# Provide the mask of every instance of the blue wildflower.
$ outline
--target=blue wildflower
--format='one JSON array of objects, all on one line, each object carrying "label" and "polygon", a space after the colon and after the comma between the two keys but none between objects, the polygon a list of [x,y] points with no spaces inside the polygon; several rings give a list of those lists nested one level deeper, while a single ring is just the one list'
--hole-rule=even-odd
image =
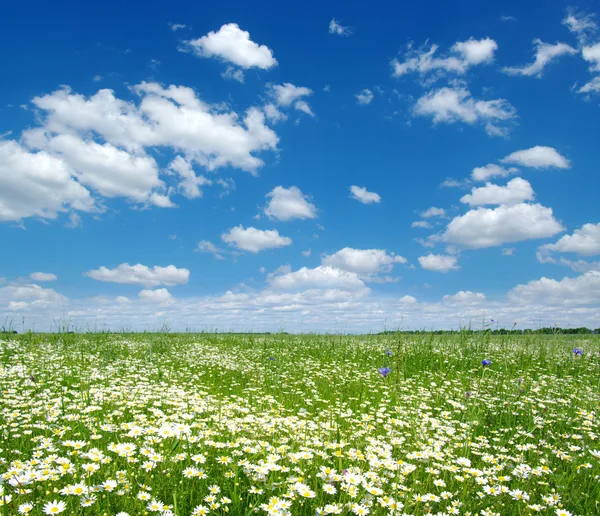
[{"label": "blue wildflower", "polygon": [[385,351],[385,353],[388,357],[392,356],[392,353],[389,349]]},{"label": "blue wildflower", "polygon": [[380,374],[385,378],[391,371],[392,370],[388,367],[381,367],[379,370]]},{"label": "blue wildflower", "polygon": [[574,348],[572,351],[574,355],[579,356],[583,355],[583,350],[579,348]]},{"label": "blue wildflower", "polygon": [[484,367],[491,365],[492,361],[488,359],[483,359],[485,360],[481,360],[483,361],[481,362]]},{"label": "blue wildflower", "polygon": [[270,361],[274,361],[276,359],[274,357],[270,357],[269,359]]}]

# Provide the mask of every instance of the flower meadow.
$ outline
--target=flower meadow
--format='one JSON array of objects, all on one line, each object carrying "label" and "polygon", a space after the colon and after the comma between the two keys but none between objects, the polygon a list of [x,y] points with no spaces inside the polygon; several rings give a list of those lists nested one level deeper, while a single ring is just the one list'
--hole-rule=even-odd
[{"label": "flower meadow", "polygon": [[31,334],[0,337],[0,514],[149,515],[367,515],[595,515],[600,514],[600,452],[598,411],[600,398],[600,342],[596,336],[498,336],[467,332],[452,335],[398,334],[359,336],[317,335],[139,334]]}]

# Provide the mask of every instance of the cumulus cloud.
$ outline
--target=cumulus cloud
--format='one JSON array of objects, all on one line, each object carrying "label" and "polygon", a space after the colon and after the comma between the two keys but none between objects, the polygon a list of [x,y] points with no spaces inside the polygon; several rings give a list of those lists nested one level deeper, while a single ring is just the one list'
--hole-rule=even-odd
[{"label": "cumulus cloud", "polygon": [[2,308],[6,308],[10,311],[14,311],[18,312],[46,308],[57,307],[62,308],[67,303],[68,299],[54,290],[41,287],[35,284],[11,284],[0,288],[0,303],[4,305]]},{"label": "cumulus cloud", "polygon": [[273,249],[286,246],[291,245],[293,239],[279,235],[278,230],[262,230],[252,227],[245,228],[239,225],[222,234],[221,237],[223,241],[234,247],[243,251],[247,251],[253,253],[257,253],[263,250],[269,249]]},{"label": "cumulus cloud", "polygon": [[368,280],[378,274],[391,272],[395,264],[400,263],[404,264],[408,262],[405,257],[390,253],[382,249],[357,249],[346,247],[330,255],[322,256],[321,265],[341,269],[347,271],[357,273],[364,280]]},{"label": "cumulus cloud", "polygon": [[470,125],[483,124],[487,133],[491,136],[506,136],[509,128],[506,124],[516,118],[516,110],[509,102],[503,99],[487,100],[475,100],[466,88],[461,86],[443,87],[429,92],[417,100],[414,109],[414,113],[419,116],[429,117],[433,119],[434,124],[443,123],[465,123]]},{"label": "cumulus cloud", "polygon": [[528,149],[516,151],[510,154],[501,160],[504,163],[510,163],[535,168],[547,168],[552,167],[565,169],[570,167],[570,162],[555,149],[553,147],[541,146],[535,146]]},{"label": "cumulus cloud", "polygon": [[269,281],[271,287],[275,289],[287,290],[312,289],[310,288],[325,289],[336,289],[365,291],[367,288],[356,272],[352,272],[329,266],[321,265],[312,269],[304,267],[296,271],[290,272],[272,277]]},{"label": "cumulus cloud", "polygon": [[520,203],[508,206],[502,205],[494,209],[486,208],[479,208],[469,211],[465,214],[454,218],[448,225],[442,239],[446,242],[460,245],[471,249],[492,247],[525,240],[551,237],[564,230],[563,225],[554,218],[552,210],[539,204]]},{"label": "cumulus cloud", "polygon": [[351,27],[341,25],[334,17],[329,24],[329,33],[338,35],[343,36],[348,36],[352,34]]},{"label": "cumulus cloud", "polygon": [[147,289],[140,291],[138,295],[141,300],[151,303],[155,303],[163,305],[166,304],[171,304],[174,302],[174,298],[166,288],[162,288],[158,289],[152,290]]},{"label": "cumulus cloud", "polygon": [[51,281],[56,281],[57,279],[57,275],[52,273],[36,272],[32,272],[29,276],[32,280],[40,282]]},{"label": "cumulus cloud", "polygon": [[498,204],[504,205],[521,203],[525,201],[530,201],[534,199],[534,192],[529,182],[518,177],[511,180],[504,186],[495,185],[489,182],[483,187],[473,188],[471,193],[463,196],[460,201],[471,206],[490,205]]},{"label": "cumulus cloud", "polygon": [[[582,55],[583,59],[591,64],[589,68],[592,73],[596,73],[600,72],[600,42],[596,43],[596,44],[588,46],[584,46],[582,50]],[[578,91],[580,93],[600,93],[600,75],[597,75],[581,87]]]},{"label": "cumulus cloud", "polygon": [[264,210],[264,212],[268,217],[282,221],[287,221],[297,219],[313,219],[317,217],[317,211],[315,205],[310,202],[308,197],[302,193],[300,189],[294,186],[286,188],[279,185],[266,195],[270,199]]},{"label": "cumulus cloud", "polygon": [[573,278],[565,277],[561,280],[557,280],[543,277],[538,280],[531,281],[526,284],[518,285],[511,290],[508,295],[509,300],[516,303],[543,303],[547,304],[554,303],[560,305],[582,305],[600,302],[600,270],[592,270]]},{"label": "cumulus cloud", "polygon": [[494,60],[494,54],[498,47],[497,43],[490,38],[486,38],[478,40],[471,38],[469,40],[455,43],[451,48],[451,55],[440,57],[436,56],[439,46],[434,44],[428,48],[414,49],[411,45],[405,55],[405,60],[401,62],[395,58],[391,63],[393,76],[398,77],[413,72],[423,75],[434,72],[441,73],[451,73],[459,75],[465,74],[470,67],[481,64],[490,63]]},{"label": "cumulus cloud", "polygon": [[535,39],[533,42],[535,48],[534,57],[534,61],[530,65],[519,67],[504,67],[503,70],[506,74],[514,75],[533,76],[541,78],[545,67],[552,61],[563,55],[572,55],[577,53],[576,49],[564,43],[551,44],[542,42],[540,39]]},{"label": "cumulus cloud", "polygon": [[[538,248],[537,255],[538,260],[542,263],[557,263],[552,253],[574,253],[580,256],[587,256],[585,257],[600,255],[600,223],[596,224],[588,223],[577,229],[570,235],[565,235],[559,239],[556,243],[543,245]],[[598,263],[589,263],[583,260],[575,262],[562,258],[561,263],[579,271],[591,269],[599,269]]]},{"label": "cumulus cloud", "polygon": [[519,171],[513,167],[507,169],[496,164],[489,164],[482,167],[477,167],[472,170],[471,178],[475,181],[485,181],[491,178],[496,177],[506,177]]},{"label": "cumulus cloud", "polygon": [[351,196],[354,199],[364,204],[376,203],[380,203],[381,199],[380,195],[374,192],[370,192],[364,187],[360,187],[356,185],[352,185],[350,188]]},{"label": "cumulus cloud", "polygon": [[462,290],[453,295],[446,295],[442,298],[445,303],[466,304],[478,304],[482,303],[486,299],[484,294],[480,293],[476,293],[469,291],[462,291]]},{"label": "cumulus cloud", "polygon": [[457,264],[458,260],[456,256],[448,255],[442,255],[430,254],[428,255],[419,257],[418,259],[420,266],[424,269],[439,272],[446,273],[452,270],[457,270],[460,268]]},{"label": "cumulus cloud", "polygon": [[212,254],[218,260],[223,260],[225,259],[223,255],[225,251],[215,245],[211,242],[207,240],[201,240],[198,244],[196,250],[202,253],[208,253]]},{"label": "cumulus cloud", "polygon": [[569,30],[571,32],[576,35],[580,43],[583,44],[591,37],[597,33],[598,28],[593,15],[577,12],[572,9],[568,9],[565,18],[561,21]]},{"label": "cumulus cloud", "polygon": [[426,210],[422,212],[421,212],[420,216],[423,218],[441,217],[445,217],[446,213],[444,209],[435,207],[432,206]]},{"label": "cumulus cloud", "polygon": [[356,95],[357,100],[359,104],[363,105],[367,105],[368,104],[373,100],[374,96],[374,95],[371,90],[367,89],[363,89],[360,93]]},{"label": "cumulus cloud", "polygon": [[259,45],[250,39],[250,33],[241,29],[236,23],[229,23],[224,25],[217,31],[212,31],[200,38],[186,41],[181,49],[190,51],[199,57],[208,58],[214,57],[246,69],[252,68],[269,69],[277,65],[277,61],[274,57],[272,50],[265,45]]},{"label": "cumulus cloud", "polygon": [[305,97],[311,96],[313,92],[310,88],[297,86],[290,83],[285,83],[280,85],[269,85],[267,91],[269,95],[273,99],[277,106],[284,107],[289,107],[293,106],[296,110],[302,111],[311,116],[315,116],[305,99]]},{"label": "cumulus cloud", "polygon": [[19,221],[28,217],[39,217],[43,219],[55,219],[59,213],[72,209],[87,212],[99,211],[89,190],[82,186],[73,176],[73,171],[63,160],[44,151],[31,152],[15,141],[0,141],[0,190],[0,221]]},{"label": "cumulus cloud", "polygon": [[171,286],[188,283],[190,272],[187,268],[178,268],[172,264],[165,267],[155,266],[151,268],[142,264],[130,265],[126,262],[113,269],[102,266],[98,269],[85,272],[84,275],[99,281],[110,282],[122,284],[129,284],[142,285],[146,287],[153,287],[162,285]]}]

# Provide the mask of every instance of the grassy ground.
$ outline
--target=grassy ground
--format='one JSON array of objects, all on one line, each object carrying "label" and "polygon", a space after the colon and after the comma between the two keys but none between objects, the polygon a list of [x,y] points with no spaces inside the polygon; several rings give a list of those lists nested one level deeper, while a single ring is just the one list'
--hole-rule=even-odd
[{"label": "grassy ground", "polygon": [[600,342],[597,337],[456,335],[450,336],[336,336],[164,334],[95,334],[20,335],[0,338],[0,472],[5,482],[0,486],[0,514],[165,514],[290,514],[525,515],[534,513],[600,515],[600,452],[598,414],[600,395]]}]

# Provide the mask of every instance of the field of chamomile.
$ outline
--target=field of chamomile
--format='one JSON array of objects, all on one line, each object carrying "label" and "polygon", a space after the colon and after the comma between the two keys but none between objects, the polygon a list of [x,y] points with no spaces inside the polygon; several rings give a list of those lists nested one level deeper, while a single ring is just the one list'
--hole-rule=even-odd
[{"label": "field of chamomile", "polygon": [[138,515],[378,515],[527,515],[538,513],[555,516],[600,514],[600,425],[600,339],[596,336],[492,336],[485,333],[445,335],[372,335],[368,336],[180,334],[31,334],[0,337],[0,514]]}]

